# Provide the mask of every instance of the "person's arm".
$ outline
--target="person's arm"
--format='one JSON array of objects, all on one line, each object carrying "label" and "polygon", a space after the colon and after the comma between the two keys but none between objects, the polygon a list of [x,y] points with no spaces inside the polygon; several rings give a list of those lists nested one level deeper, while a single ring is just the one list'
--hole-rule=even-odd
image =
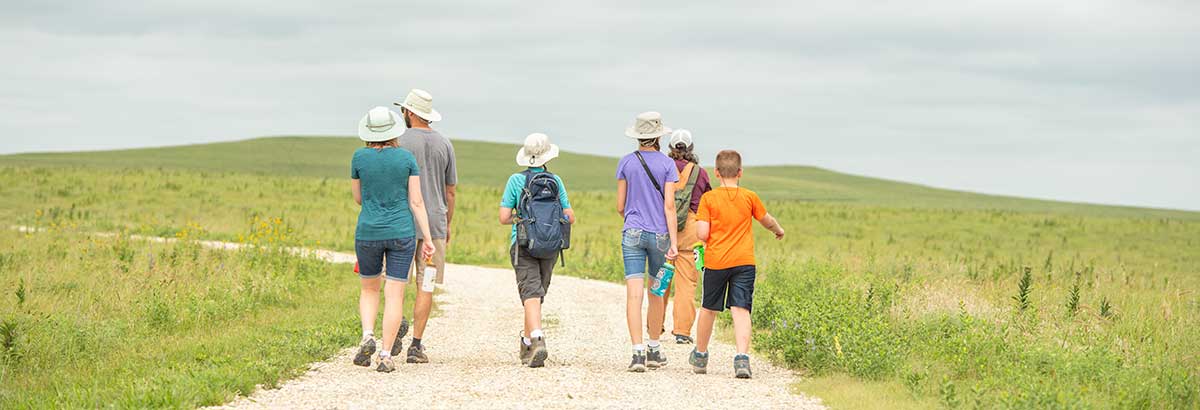
[{"label": "person's arm", "polygon": [[559,176],[555,175],[555,178],[560,186],[559,198],[560,204],[563,208],[564,215],[570,225],[576,222],[575,214],[571,206],[565,184]]},{"label": "person's arm", "polygon": [[676,215],[676,211],[674,202],[675,182],[666,182],[663,190],[664,200],[664,210],[668,227],[667,231],[669,236],[670,247],[666,255],[667,260],[674,260],[678,253],[677,234],[675,226],[677,220]]},{"label": "person's arm", "polygon": [[707,201],[707,195],[702,195],[700,202],[697,208],[696,224],[697,234],[697,238],[701,241],[707,243],[710,233],[710,219]]},{"label": "person's arm", "polygon": [[710,226],[709,222],[705,221],[696,221],[697,236],[700,241],[707,242],[709,236],[710,230]]},{"label": "person's arm", "polygon": [[361,206],[362,204],[361,183],[360,179],[355,178],[351,180],[352,190],[352,195],[354,200],[357,204]]},{"label": "person's arm", "polygon": [[502,225],[512,225],[514,217],[513,212],[513,208],[509,208],[501,206],[499,209],[499,223]]},{"label": "person's arm", "polygon": [[446,213],[447,223],[446,242],[449,243],[450,241],[452,221],[455,209],[456,185],[445,185],[445,193],[447,208],[447,215]]},{"label": "person's arm", "polygon": [[422,256],[425,258],[431,257],[434,252],[434,247],[432,243],[428,217],[421,193],[420,186],[420,179],[418,175],[409,176],[408,187],[408,195],[410,210],[419,228],[423,242]]},{"label": "person's arm", "polygon": [[619,179],[617,186],[617,192],[616,207],[617,211],[623,219],[625,215],[626,198],[627,190],[627,182],[623,179]]},{"label": "person's arm", "polygon": [[782,239],[785,233],[784,230],[777,220],[771,215],[768,213],[763,216],[764,217],[759,219],[760,224],[765,228],[769,230],[775,234],[776,239]]}]

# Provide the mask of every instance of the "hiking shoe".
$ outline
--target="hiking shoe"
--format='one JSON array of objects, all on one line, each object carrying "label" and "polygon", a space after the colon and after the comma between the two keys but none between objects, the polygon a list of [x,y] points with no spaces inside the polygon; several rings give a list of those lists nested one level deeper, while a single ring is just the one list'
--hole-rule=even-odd
[{"label": "hiking shoe", "polygon": [[523,335],[518,337],[519,347],[519,355],[521,362],[523,366],[529,365],[533,352],[532,345],[527,345],[524,343],[524,339]]},{"label": "hiking shoe", "polygon": [[408,333],[409,328],[409,324],[406,318],[402,317],[402,321],[397,335],[395,339],[392,347],[390,353],[394,357],[399,357],[402,351],[403,341],[404,336]]},{"label": "hiking shoe", "polygon": [[635,352],[632,357],[632,360],[628,368],[628,371],[633,372],[645,372],[646,368],[646,361],[647,357],[645,353],[641,352]]},{"label": "hiking shoe", "polygon": [[381,356],[376,371],[380,372],[389,373],[395,371],[395,366],[393,360],[391,356]]},{"label": "hiking shoe", "polygon": [[646,366],[650,369],[656,369],[667,365],[667,359],[661,348],[649,348],[646,357]]},{"label": "hiking shoe", "polygon": [[741,379],[747,379],[751,378],[750,359],[748,355],[742,355],[740,354],[735,356],[734,361],[734,365],[735,377]]},{"label": "hiking shoe", "polygon": [[545,361],[548,356],[548,353],[545,342],[544,337],[533,338],[530,348],[531,353],[528,365],[531,368],[536,368],[543,367]]},{"label": "hiking shoe", "polygon": [[408,350],[406,363],[428,363],[428,359],[423,350],[424,350],[423,345],[411,345]]},{"label": "hiking shoe", "polygon": [[689,363],[692,367],[693,374],[705,374],[708,361],[708,353],[702,354],[693,349],[689,355]]},{"label": "hiking shoe", "polygon": [[695,340],[691,337],[687,335],[682,335],[674,334],[676,344],[693,344]]},{"label": "hiking shoe", "polygon": [[353,359],[353,363],[358,366],[369,367],[371,363],[371,359],[376,350],[376,345],[374,339],[371,337],[365,337],[360,343],[360,348]]}]

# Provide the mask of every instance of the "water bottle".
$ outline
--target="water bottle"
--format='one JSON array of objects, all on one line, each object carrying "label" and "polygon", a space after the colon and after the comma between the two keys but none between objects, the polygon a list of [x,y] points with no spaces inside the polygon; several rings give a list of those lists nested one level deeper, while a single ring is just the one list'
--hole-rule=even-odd
[{"label": "water bottle", "polygon": [[663,296],[669,286],[674,274],[675,268],[671,263],[665,262],[660,269],[652,282],[650,290],[651,293],[656,296]]},{"label": "water bottle", "polygon": [[703,272],[704,268],[704,259],[705,247],[703,242],[697,242],[692,245],[693,251],[695,255],[695,266],[697,272]]},{"label": "water bottle", "polygon": [[425,258],[424,262],[425,266],[421,286],[421,290],[425,292],[433,292],[435,288],[435,280],[437,273],[437,268],[433,266],[431,258]]}]

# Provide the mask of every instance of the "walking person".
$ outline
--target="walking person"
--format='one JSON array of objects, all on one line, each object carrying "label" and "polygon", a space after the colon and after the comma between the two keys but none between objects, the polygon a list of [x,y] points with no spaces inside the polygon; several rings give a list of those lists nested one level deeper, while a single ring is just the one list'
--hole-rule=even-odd
[{"label": "walking person", "polygon": [[358,259],[361,284],[359,306],[363,337],[352,363],[362,366],[370,366],[376,347],[373,333],[380,300],[381,275],[386,258],[386,301],[383,320],[382,348],[379,352],[377,371],[390,372],[395,369],[392,357],[400,352],[399,330],[403,313],[404,288],[416,246],[414,220],[423,239],[422,254],[428,256],[435,252],[430,240],[431,234],[421,193],[421,184],[417,162],[410,152],[399,147],[397,138],[401,131],[399,115],[384,107],[376,107],[360,120],[358,135],[367,145],[355,151],[351,163],[351,183],[353,199],[361,206],[355,232],[355,251]]},{"label": "walking person", "polygon": [[676,221],[667,221],[676,231],[678,255],[674,260],[675,274],[672,281],[673,299],[671,292],[664,294],[663,300],[664,306],[670,299],[673,303],[673,315],[672,334],[677,344],[690,344],[695,342],[690,333],[697,314],[694,298],[699,276],[695,263],[693,245],[699,242],[696,232],[696,214],[702,195],[712,189],[707,172],[699,165],[691,132],[681,129],[673,132],[668,142],[669,156],[673,160],[679,173],[679,188],[675,194]]},{"label": "walking person", "polygon": [[[627,369],[632,372],[644,372],[647,368],[655,369],[666,365],[667,361],[659,343],[665,314],[664,299],[647,291],[645,287],[646,276],[656,274],[667,259],[674,259],[678,253],[675,227],[667,225],[676,221],[674,198],[675,183],[679,181],[678,172],[673,161],[660,152],[659,140],[671,130],[663,126],[661,114],[654,112],[643,112],[636,117],[634,126],[627,129],[625,135],[638,141],[638,149],[620,159],[616,172],[617,184],[617,210],[624,219],[621,243],[627,292],[626,304],[627,323],[633,350],[632,360]],[[644,295],[649,295],[649,304],[646,320],[650,340],[643,343],[641,310]]]},{"label": "walking person", "polygon": [[[443,284],[444,278],[446,248],[451,238],[450,228],[454,213],[457,178],[455,154],[451,141],[431,128],[431,123],[441,121],[441,114],[433,109],[431,93],[420,89],[412,89],[402,102],[393,103],[400,107],[407,129],[399,138],[399,146],[413,153],[420,170],[421,193],[425,200],[431,238],[419,241],[418,246],[424,246],[430,242],[435,250],[431,260],[436,270],[435,284]],[[407,363],[428,363],[422,340],[432,307],[432,293],[419,287],[414,305],[413,338],[407,353]],[[415,274],[409,279],[422,284],[426,265],[425,258],[418,258],[414,265]]]},{"label": "walking person", "polygon": [[509,177],[500,202],[499,223],[512,226],[509,253],[516,277],[518,294],[524,309],[524,328],[520,338],[519,356],[522,364],[533,368],[542,367],[548,356],[544,333],[541,324],[541,309],[551,278],[553,269],[560,253],[569,243],[569,227],[576,221],[561,177],[548,172],[545,164],[558,156],[559,147],[550,143],[546,134],[534,133],[526,137],[523,147],[517,153],[516,162],[527,169]]}]

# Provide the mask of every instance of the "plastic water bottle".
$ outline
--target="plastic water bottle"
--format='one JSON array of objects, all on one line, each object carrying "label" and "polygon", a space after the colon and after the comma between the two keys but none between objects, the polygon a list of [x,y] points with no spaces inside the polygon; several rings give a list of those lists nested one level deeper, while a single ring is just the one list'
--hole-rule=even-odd
[{"label": "plastic water bottle", "polygon": [[650,290],[651,293],[656,296],[663,296],[669,286],[674,274],[675,268],[671,263],[665,262],[662,266],[652,282]]},{"label": "plastic water bottle", "polygon": [[693,251],[695,255],[695,264],[697,272],[703,272],[704,268],[704,259],[705,247],[703,242],[696,242],[693,246]]},{"label": "plastic water bottle", "polygon": [[425,292],[433,292],[435,288],[435,280],[437,272],[437,268],[433,266],[431,258],[427,258],[424,260],[425,266],[421,286],[421,290]]}]

